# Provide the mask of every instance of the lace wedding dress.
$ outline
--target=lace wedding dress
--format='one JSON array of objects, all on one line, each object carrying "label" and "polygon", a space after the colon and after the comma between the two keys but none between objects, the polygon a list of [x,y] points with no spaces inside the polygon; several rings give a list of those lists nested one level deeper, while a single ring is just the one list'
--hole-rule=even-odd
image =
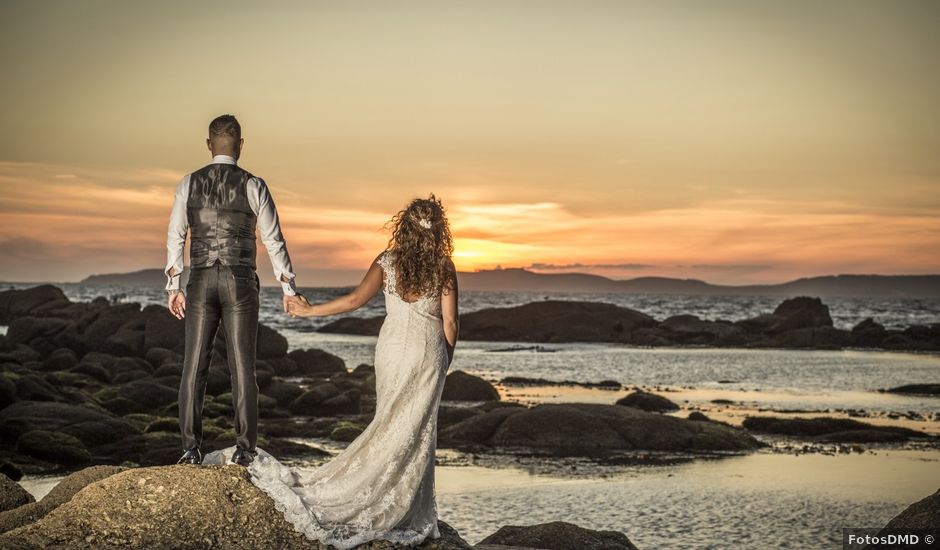
[{"label": "lace wedding dress", "polygon": [[[428,537],[438,538],[437,512],[434,494],[434,465],[437,411],[449,363],[442,323],[440,297],[422,297],[412,302],[405,301],[396,291],[395,274],[391,253],[387,250],[377,261],[384,273],[384,292],[387,315],[379,334],[375,351],[376,409],[374,418],[362,434],[328,462],[313,471],[299,472],[282,464],[259,447],[257,456],[248,469],[253,483],[266,492],[293,526],[308,537],[344,550],[374,539],[382,539],[403,544],[418,544]],[[228,463],[235,446],[206,455],[203,463]]]}]

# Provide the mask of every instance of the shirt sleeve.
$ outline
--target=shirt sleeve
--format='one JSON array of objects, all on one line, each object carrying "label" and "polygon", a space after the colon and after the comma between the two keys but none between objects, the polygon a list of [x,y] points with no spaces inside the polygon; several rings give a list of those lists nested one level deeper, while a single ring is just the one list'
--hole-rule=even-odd
[{"label": "shirt sleeve", "polygon": [[[180,182],[177,187],[170,215],[167,233],[167,262],[164,272],[168,279],[165,290],[179,290],[181,275],[183,268],[183,258],[188,226],[188,221],[186,209],[189,191],[190,175],[186,175]],[[169,275],[173,268],[173,276]]]},{"label": "shirt sleeve", "polygon": [[281,285],[284,295],[296,295],[295,276],[285,240],[282,234],[277,211],[272,197],[263,179],[255,177],[249,180],[248,193],[248,199],[249,205],[256,214],[258,227],[262,242],[266,248],[272,265],[275,277]]}]

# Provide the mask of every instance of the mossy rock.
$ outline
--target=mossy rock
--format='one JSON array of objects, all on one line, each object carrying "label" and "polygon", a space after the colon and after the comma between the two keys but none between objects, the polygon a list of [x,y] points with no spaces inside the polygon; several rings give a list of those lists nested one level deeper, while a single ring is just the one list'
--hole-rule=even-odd
[{"label": "mossy rock", "polygon": [[91,461],[91,455],[85,446],[78,438],[64,433],[41,430],[32,430],[20,436],[16,444],[16,452],[41,460],[52,462],[64,466],[72,466],[86,464]]},{"label": "mossy rock", "polygon": [[[203,440],[215,440],[223,434],[231,430],[215,425],[211,423],[203,423],[202,430],[203,428]],[[178,422],[176,426],[176,432],[180,431],[179,430]]]},{"label": "mossy rock", "polygon": [[121,397],[120,388],[115,386],[110,386],[102,389],[97,392],[92,397],[99,402],[102,403]]},{"label": "mossy rock", "polygon": [[[234,429],[226,429],[215,432],[215,436],[210,440],[217,446],[221,445],[224,446],[230,446],[235,444],[236,434]],[[268,443],[268,439],[262,435],[258,435],[256,443],[256,446],[263,447]],[[208,441],[210,439],[206,433],[205,426],[204,427],[204,439]]]},{"label": "mossy rock", "polygon": [[146,431],[147,426],[152,422],[162,417],[159,416],[145,413],[132,413],[123,416],[122,418],[129,423],[133,425],[143,432]]},{"label": "mossy rock", "polygon": [[329,438],[338,441],[351,442],[363,432],[365,428],[365,426],[356,423],[345,421],[340,421],[335,424],[329,435]]},{"label": "mossy rock", "polygon": [[178,419],[169,417],[159,417],[149,423],[144,430],[146,432],[168,432],[175,433],[179,431],[179,423]]}]

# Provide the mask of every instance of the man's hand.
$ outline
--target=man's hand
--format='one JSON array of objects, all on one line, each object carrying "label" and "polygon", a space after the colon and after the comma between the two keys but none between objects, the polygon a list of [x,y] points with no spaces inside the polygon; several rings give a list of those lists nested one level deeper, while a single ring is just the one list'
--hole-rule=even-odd
[{"label": "man's hand", "polygon": [[289,308],[290,304],[294,304],[296,306],[302,305],[305,301],[302,297],[302,295],[286,295],[286,293],[283,297],[283,309],[285,313],[289,313]]},{"label": "man's hand", "polygon": [[185,316],[185,296],[182,291],[178,290],[170,291],[168,295],[168,308],[173,315],[178,319],[183,319]]},{"label": "man's hand", "polygon": [[297,295],[298,300],[291,301],[288,305],[288,315],[293,318],[302,317],[306,317],[311,315],[313,307],[304,295]]}]

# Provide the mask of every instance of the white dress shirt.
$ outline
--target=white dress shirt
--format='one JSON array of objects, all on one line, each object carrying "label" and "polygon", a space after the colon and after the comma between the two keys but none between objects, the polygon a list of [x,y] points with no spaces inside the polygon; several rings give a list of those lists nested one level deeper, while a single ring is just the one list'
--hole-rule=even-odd
[{"label": "white dress shirt", "polygon": [[[253,176],[247,182],[247,197],[249,206],[256,216],[261,239],[268,252],[276,279],[280,282],[284,295],[296,295],[295,276],[284,238],[281,232],[277,211],[273,200],[263,179]],[[168,279],[166,290],[180,289],[180,278],[183,268],[183,257],[188,226],[187,207],[191,174],[187,174],[178,184],[170,216],[167,235],[167,264],[165,270]],[[232,156],[222,155],[215,155],[211,163],[236,164],[236,160]],[[175,274],[169,275],[171,267]]]}]

